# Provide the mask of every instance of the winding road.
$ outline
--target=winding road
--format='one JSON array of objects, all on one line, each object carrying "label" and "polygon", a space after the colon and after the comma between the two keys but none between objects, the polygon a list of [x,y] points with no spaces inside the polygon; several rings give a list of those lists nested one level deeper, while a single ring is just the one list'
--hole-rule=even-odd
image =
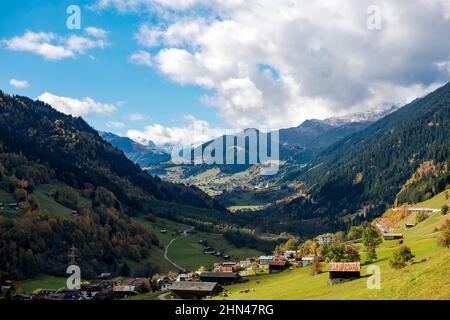
[{"label": "winding road", "polygon": [[169,244],[165,247],[164,254],[164,256],[165,260],[166,260],[176,268],[181,271],[185,273],[186,269],[178,265],[168,257],[168,251],[170,247],[173,243],[176,240],[187,237],[189,234],[188,232],[194,229],[194,227],[192,227],[188,229],[184,231],[183,231],[182,235],[174,238],[170,240]]}]

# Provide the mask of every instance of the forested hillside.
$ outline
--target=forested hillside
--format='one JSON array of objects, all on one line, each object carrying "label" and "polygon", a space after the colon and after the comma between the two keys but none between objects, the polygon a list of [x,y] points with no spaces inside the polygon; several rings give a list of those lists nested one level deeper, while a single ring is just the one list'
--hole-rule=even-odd
[{"label": "forested hillside", "polygon": [[[68,262],[68,250],[75,244],[77,263],[82,267],[83,277],[92,278],[99,272],[120,272],[127,260],[140,263],[145,274],[158,271],[158,265],[150,258],[155,247],[160,245],[156,235],[131,221],[130,216],[151,216],[156,202],[159,212],[167,212],[175,216],[183,216],[179,208],[193,212],[207,209],[212,213],[221,214],[221,207],[213,200],[197,189],[164,182],[147,174],[125,157],[123,153],[105,141],[82,119],[64,115],[44,103],[17,96],[13,97],[0,91],[0,278],[4,276],[15,279],[28,278],[44,272],[48,274],[63,275]],[[44,186],[55,186],[56,191],[47,194],[43,193]]]},{"label": "forested hillside", "polygon": [[[399,202],[415,202],[415,196],[407,196],[406,190],[421,186],[420,194],[429,197],[443,190],[450,181],[449,171],[450,149],[450,83],[428,95],[413,102],[380,120],[365,129],[339,141],[326,149],[309,165],[298,172],[290,175],[289,179],[301,181],[307,190],[309,197],[297,199],[289,203],[270,210],[270,215],[295,219],[309,219],[323,216],[334,217],[356,212],[366,207],[366,214],[379,215],[386,207],[393,204],[398,193],[403,189],[403,193],[399,198]],[[433,168],[432,172],[422,175],[407,186],[404,186],[420,166],[426,162],[431,163]]]}]

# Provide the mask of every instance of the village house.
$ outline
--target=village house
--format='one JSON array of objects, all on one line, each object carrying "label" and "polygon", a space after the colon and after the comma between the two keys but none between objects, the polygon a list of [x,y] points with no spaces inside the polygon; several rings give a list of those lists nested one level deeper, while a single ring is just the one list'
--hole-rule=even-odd
[{"label": "village house", "polygon": [[323,236],[319,236],[317,242],[320,245],[322,245],[326,243],[328,244],[332,242],[333,241],[333,237],[330,235],[321,235]]},{"label": "village house", "polygon": [[150,279],[148,278],[131,278],[127,280],[127,284],[131,286],[135,286],[135,288],[144,287],[149,290],[151,290],[151,286]]},{"label": "village house", "polygon": [[297,255],[297,251],[295,250],[289,250],[285,252],[283,256],[285,257],[283,258],[290,259],[295,258]]},{"label": "village house", "polygon": [[270,272],[278,272],[284,270],[287,266],[287,259],[283,257],[273,257],[273,258],[268,264],[268,265]]},{"label": "village house", "polygon": [[222,291],[222,289],[217,282],[176,282],[172,284],[171,289],[170,289],[175,300],[176,299],[197,300],[202,299],[208,296],[216,295]]},{"label": "village house", "polygon": [[269,265],[269,264],[273,259],[276,256],[260,256],[258,259],[258,263],[264,265]]},{"label": "village house", "polygon": [[405,227],[408,228],[412,228],[416,225],[413,223],[405,223]]},{"label": "village house", "polygon": [[19,204],[17,203],[9,203],[9,208],[14,209],[18,209]]},{"label": "village house", "polygon": [[181,273],[177,276],[176,281],[176,282],[191,281],[193,280],[194,274],[192,273],[186,274],[188,273]]},{"label": "village house", "polygon": [[131,285],[118,285],[120,286],[115,286],[113,289],[113,298],[116,299],[121,299],[136,295],[138,293],[135,291],[136,287]]},{"label": "village house", "polygon": [[329,265],[329,274],[330,284],[332,285],[347,281],[348,281],[360,278],[361,267],[359,262],[330,262]]},{"label": "village house", "polygon": [[229,261],[231,262],[227,262],[215,263],[214,266],[214,271],[217,272],[235,272],[239,271],[240,267],[240,264],[233,262]]},{"label": "village house", "polygon": [[165,291],[170,290],[173,283],[173,281],[168,279],[159,279],[158,282],[158,286],[160,291]]},{"label": "village house", "polygon": [[98,279],[103,280],[110,280],[112,278],[112,274],[110,273],[104,272],[106,273],[101,273],[98,277]]},{"label": "village house", "polygon": [[394,240],[401,239],[403,238],[403,234],[386,233],[383,233],[383,236],[384,240]]},{"label": "village house", "polygon": [[302,257],[301,260],[302,266],[305,267],[312,264],[313,262],[314,264],[315,258],[314,256],[304,256],[306,257]]},{"label": "village house", "polygon": [[220,284],[221,285],[228,285],[232,284],[236,282],[240,279],[240,277],[237,273],[231,272],[202,272],[199,274],[201,282],[215,282]]}]

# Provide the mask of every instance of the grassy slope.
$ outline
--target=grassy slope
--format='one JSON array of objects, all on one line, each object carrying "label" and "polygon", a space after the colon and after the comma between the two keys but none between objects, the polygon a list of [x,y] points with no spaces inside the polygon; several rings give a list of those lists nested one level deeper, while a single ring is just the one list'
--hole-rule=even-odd
[{"label": "grassy slope", "polygon": [[[189,270],[197,270],[202,265],[208,268],[212,266],[214,262],[220,261],[220,258],[215,257],[203,253],[203,247],[197,241],[204,240],[216,250],[240,260],[245,257],[257,256],[263,253],[256,250],[244,248],[237,248],[224,239],[222,235],[202,232],[193,235],[175,240],[169,250],[168,257],[181,266]],[[171,239],[177,237],[178,233],[191,228],[188,225],[164,219],[158,218],[153,222],[149,222],[143,218],[135,218],[134,221],[154,231],[157,235],[164,247],[169,243]],[[153,258],[161,260],[166,264],[169,270],[175,271],[171,265],[167,265],[167,263],[163,258],[163,250],[158,250]],[[167,230],[166,235],[160,232],[162,229]],[[167,271],[163,269],[161,271]]]},{"label": "grassy slope", "polygon": [[[399,270],[392,269],[388,263],[394,249],[399,246],[398,241],[387,241],[382,244],[377,251],[379,260],[374,263],[381,268],[381,290],[367,290],[367,265],[362,268],[362,279],[334,286],[328,286],[328,272],[315,276],[310,276],[310,268],[303,268],[291,270],[284,273],[253,277],[247,283],[227,287],[229,299],[241,300],[246,299],[450,299],[450,249],[437,247],[437,238],[439,234],[436,230],[448,216],[443,216],[439,213],[435,213],[430,218],[410,229],[406,229],[400,224],[399,232],[404,234],[404,244],[410,247],[417,263],[409,265],[403,269]],[[249,293],[240,293],[240,290],[251,289]],[[440,206],[439,200],[433,199]],[[419,262],[423,259],[429,259],[424,262]]]},{"label": "grassy slope", "polygon": [[[56,202],[52,196],[53,193],[58,190],[62,190],[68,186],[58,181],[52,181],[52,184],[44,184],[37,186],[34,192],[40,203],[41,209],[47,210],[49,214],[61,216],[67,215],[71,215],[72,209],[66,207]],[[81,196],[80,197],[80,203],[89,207],[91,206],[91,201]]]},{"label": "grassy slope", "polygon": [[169,257],[178,264],[189,270],[193,271],[198,270],[199,266],[204,266],[208,269],[210,269],[214,263],[222,261],[223,259],[212,256],[213,255],[203,253],[203,246],[198,243],[199,240],[205,240],[217,251],[230,256],[234,260],[244,259],[246,257],[252,257],[261,255],[263,253],[257,250],[245,248],[237,248],[231,244],[219,234],[215,234],[200,232],[199,233],[183,238],[176,240],[172,245],[169,251]]},{"label": "grassy slope", "polygon": [[57,277],[45,275],[42,275],[38,277],[31,280],[20,281],[15,284],[16,290],[22,292],[31,293],[37,289],[49,289],[56,290],[65,287],[67,279],[63,277]]},{"label": "grassy slope", "polygon": [[7,191],[0,190],[0,202],[5,203],[15,202],[15,200],[12,194],[5,192]]},{"label": "grassy slope", "polygon": [[[412,207],[428,207],[437,209],[441,209],[445,204],[450,204],[450,199],[446,199],[445,196],[445,191],[444,191],[432,198],[423,202],[417,204]],[[446,191],[450,194],[450,189]]]}]

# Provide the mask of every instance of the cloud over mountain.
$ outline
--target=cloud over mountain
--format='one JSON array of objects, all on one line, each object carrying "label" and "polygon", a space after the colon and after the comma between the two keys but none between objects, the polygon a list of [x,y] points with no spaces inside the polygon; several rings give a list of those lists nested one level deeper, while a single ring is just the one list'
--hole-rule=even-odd
[{"label": "cloud over mountain", "polygon": [[[219,114],[233,127],[265,126],[272,127],[284,127],[296,125],[309,118],[322,118],[370,109],[383,104],[401,104],[432,90],[449,79],[447,64],[450,60],[450,42],[446,41],[450,32],[450,7],[447,0],[414,0],[405,2],[379,1],[282,1],[256,0],[212,1],[192,0],[188,1],[142,0],[129,1],[113,0],[99,0],[96,9],[115,8],[121,11],[137,12],[143,10],[160,13],[163,21],[142,23],[135,36],[139,45],[155,49],[152,64],[161,74],[178,84],[199,86],[207,90],[207,95],[201,100],[217,109]],[[374,4],[379,9],[381,30],[368,28],[367,22],[373,13],[367,9]]]}]

